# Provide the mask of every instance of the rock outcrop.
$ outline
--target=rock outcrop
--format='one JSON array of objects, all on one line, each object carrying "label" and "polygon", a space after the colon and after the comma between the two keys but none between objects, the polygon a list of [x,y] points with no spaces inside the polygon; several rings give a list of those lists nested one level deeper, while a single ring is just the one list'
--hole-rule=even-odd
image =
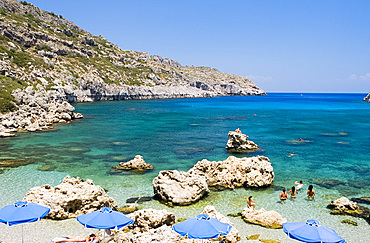
[{"label": "rock outcrop", "polygon": [[148,163],[146,163],[141,155],[136,155],[133,159],[127,162],[119,162],[121,163],[117,166],[113,166],[113,169],[118,171],[123,170],[128,171],[126,170],[131,170],[134,172],[141,173],[139,172],[144,172],[147,170],[155,169],[154,168],[154,166]]},{"label": "rock outcrop", "polygon": [[267,157],[263,156],[237,158],[233,156],[229,156],[225,161],[209,161],[205,159],[198,162],[188,172],[188,173],[207,177],[207,185],[211,187],[225,188],[229,187],[231,182],[233,181],[236,187],[244,186],[251,187],[258,187],[270,185],[274,179],[274,175],[273,168]]},{"label": "rock outcrop", "polygon": [[228,152],[237,153],[246,153],[258,149],[258,145],[253,142],[253,141],[247,139],[250,138],[246,135],[236,131],[229,131],[228,136],[229,139],[225,148],[226,148]]},{"label": "rock outcrop", "polygon": [[273,211],[266,211],[266,210],[262,208],[259,210],[254,210],[251,208],[246,207],[242,212],[242,217],[246,222],[263,226],[269,228],[282,228],[282,224],[287,222],[287,220],[281,216],[278,212],[271,210]]},{"label": "rock outcrop", "polygon": [[345,197],[342,197],[332,202],[328,205],[329,210],[330,208],[331,210],[330,214],[341,215],[349,215],[355,217],[364,218],[370,225],[370,211],[368,208],[361,206],[357,205],[357,203],[349,200],[349,199]]},{"label": "rock outcrop", "polygon": [[370,92],[366,97],[365,96],[363,100],[369,102],[370,102]]},{"label": "rock outcrop", "polygon": [[[39,115],[38,124],[32,126],[32,120],[23,126],[19,126],[22,116],[27,118],[30,113],[41,114],[48,111],[46,107],[30,100],[20,102],[13,97],[28,96],[29,92],[24,90],[30,86],[36,95],[51,104],[59,104],[65,102],[88,102],[98,100],[181,98],[206,97],[238,95],[265,95],[264,91],[260,89],[246,77],[223,73],[213,68],[190,66],[183,66],[176,61],[155,55],[151,57],[147,52],[127,51],[122,49],[106,40],[103,36],[94,36],[76,25],[60,16],[42,10],[29,3],[9,0],[2,0],[0,4],[0,80],[3,84],[2,95],[7,98],[0,102],[0,113],[14,112],[25,113],[16,115],[10,114],[11,117],[19,116],[12,126],[7,117],[0,118],[0,134],[6,136],[19,129],[30,131],[49,128],[48,115]],[[77,117],[68,109],[49,119],[55,121],[73,119]]]},{"label": "rock outcrop", "polygon": [[[226,217],[220,213],[216,211],[215,207],[211,206],[206,206],[203,211],[202,214],[205,214],[211,217],[215,218],[221,222],[229,224],[233,226],[233,223]],[[218,241],[221,241],[227,243],[234,243],[240,240],[241,238],[238,231],[235,227],[232,227],[230,232],[225,236],[221,235],[219,236]]]},{"label": "rock outcrop", "polygon": [[127,227],[123,228],[119,230],[112,230],[110,235],[106,237],[107,242],[144,242],[177,242],[183,238],[183,237],[172,230],[171,227],[175,222],[175,215],[172,213],[165,210],[144,209],[135,212],[128,215],[127,216],[133,219],[134,223]]},{"label": "rock outcrop", "polygon": [[31,188],[24,197],[23,201],[27,201],[40,204],[41,205],[49,207],[52,211],[45,217],[52,219],[64,219],[76,217],[80,215],[92,212],[101,208],[102,207],[110,207],[114,209],[117,208],[117,202],[112,198],[108,196],[102,187],[95,185],[91,179],[83,180],[78,177],[76,178],[66,176],[61,184],[54,187],[47,185]]},{"label": "rock outcrop", "polygon": [[165,210],[143,209],[145,210],[140,210],[133,213],[126,215],[129,217],[133,219],[134,219],[134,223],[132,225],[128,226],[134,233],[139,233],[146,232],[152,229],[158,228],[164,225],[170,226],[174,224],[175,222],[175,214],[171,212]]},{"label": "rock outcrop", "polygon": [[64,123],[69,122],[74,119],[78,119],[83,117],[82,114],[74,112],[75,108],[71,104],[66,101],[60,100],[55,100],[47,95],[45,90],[41,85],[37,85],[38,91],[36,91],[30,86],[22,91],[16,90],[13,94],[18,105],[18,110],[13,112],[2,115],[0,115],[0,131],[4,132],[3,136],[12,136],[12,131],[39,131],[51,128],[54,123]]},{"label": "rock outcrop", "polygon": [[154,192],[155,196],[161,200],[170,204],[181,205],[188,205],[193,203],[197,201],[204,196],[209,192],[206,179],[204,176],[200,176],[195,174],[191,174],[183,171],[171,170],[163,170],[165,171],[160,171],[158,176],[153,179],[153,184]]}]

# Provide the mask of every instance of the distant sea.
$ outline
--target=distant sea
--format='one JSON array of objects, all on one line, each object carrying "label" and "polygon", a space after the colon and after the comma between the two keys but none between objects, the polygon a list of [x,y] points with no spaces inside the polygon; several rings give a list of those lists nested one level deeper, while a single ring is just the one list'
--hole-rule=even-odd
[{"label": "distant sea", "polygon": [[[102,186],[122,207],[128,198],[134,197],[153,196],[152,180],[160,170],[189,170],[199,159],[223,160],[230,156],[225,149],[228,131],[238,128],[260,147],[258,151],[236,157],[263,155],[269,157],[274,168],[275,176],[274,186],[258,190],[241,188],[234,191],[212,191],[207,198],[192,206],[170,208],[155,201],[144,202],[136,205],[145,208],[165,209],[175,212],[177,217],[189,217],[200,213],[205,205],[214,205],[216,209],[225,215],[241,211],[246,204],[246,198],[252,194],[257,202],[257,209],[262,207],[268,210],[276,210],[290,222],[307,220],[313,218],[334,229],[349,242],[367,242],[370,229],[370,225],[362,219],[330,215],[326,205],[341,196],[354,197],[370,196],[370,104],[361,100],[367,94],[278,93],[272,93],[265,96],[228,97],[185,99],[110,101],[74,104],[76,111],[84,114],[84,119],[77,120],[69,124],[57,125],[54,130],[34,133],[20,133],[17,137],[0,139],[0,159],[12,159],[33,162],[26,166],[5,170],[0,176],[0,207],[20,200],[31,187],[47,184],[58,185],[66,175],[93,179],[95,183]],[[316,201],[307,202],[304,192],[299,194],[296,201],[289,201],[284,205],[280,204],[278,198],[281,187],[292,187],[297,180],[303,180],[305,191],[310,183],[317,192]],[[145,161],[155,166],[154,170],[144,174],[133,174],[129,172],[114,175],[110,171],[111,167],[122,161],[128,161],[138,154],[142,155]],[[238,218],[230,218],[244,235],[261,232],[266,236],[288,242],[281,230],[270,230],[247,224]],[[349,226],[339,222],[344,219],[351,219],[357,222],[359,226]],[[288,157],[293,152],[298,155]]]}]

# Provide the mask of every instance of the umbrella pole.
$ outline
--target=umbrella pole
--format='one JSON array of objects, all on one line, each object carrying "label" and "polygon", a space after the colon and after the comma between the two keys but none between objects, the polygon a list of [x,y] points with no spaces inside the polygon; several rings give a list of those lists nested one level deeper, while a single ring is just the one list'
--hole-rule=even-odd
[{"label": "umbrella pole", "polygon": [[103,243],[105,243],[105,230],[103,230]]},{"label": "umbrella pole", "polygon": [[23,223],[22,226],[22,243],[24,242],[23,239]]}]

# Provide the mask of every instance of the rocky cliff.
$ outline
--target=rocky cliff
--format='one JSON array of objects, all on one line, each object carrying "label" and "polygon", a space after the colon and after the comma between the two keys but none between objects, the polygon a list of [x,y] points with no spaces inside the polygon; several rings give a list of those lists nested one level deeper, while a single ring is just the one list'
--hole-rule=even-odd
[{"label": "rocky cliff", "polygon": [[[0,79],[1,83],[0,92],[0,113],[14,112],[23,106],[23,116],[30,117],[36,114],[29,112],[25,114],[30,102],[36,105],[36,109],[43,105],[31,99],[22,99],[24,91],[28,86],[49,104],[53,103],[57,105],[66,102],[85,102],[101,100],[146,99],[169,98],[205,97],[239,95],[262,95],[266,93],[245,77],[224,73],[212,68],[193,66],[183,66],[176,61],[155,55],[151,56],[145,52],[123,50],[108,41],[102,36],[94,36],[61,16],[41,10],[30,3],[11,0],[0,0]],[[19,119],[14,115],[8,115],[6,125],[1,122],[0,132],[23,129],[28,130],[27,126],[12,125],[12,121]],[[41,113],[35,115],[43,120]],[[75,116],[72,110],[71,119]],[[30,89],[26,93],[29,97]]]}]

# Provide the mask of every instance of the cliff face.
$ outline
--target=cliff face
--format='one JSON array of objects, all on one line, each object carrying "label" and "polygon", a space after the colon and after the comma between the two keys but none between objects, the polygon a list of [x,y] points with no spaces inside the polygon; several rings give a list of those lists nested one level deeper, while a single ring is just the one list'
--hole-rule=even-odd
[{"label": "cliff face", "polygon": [[[42,10],[29,3],[12,0],[0,0],[0,80],[2,84],[0,92],[0,112],[4,113],[13,112],[17,110],[26,110],[31,101],[37,108],[46,104],[40,104],[32,98],[32,92],[38,96],[42,96],[45,103],[81,102],[104,100],[175,98],[224,96],[237,95],[265,95],[264,91],[258,88],[255,83],[242,76],[222,73],[213,68],[190,66],[182,66],[176,61],[155,55],[150,57],[147,52],[140,52],[123,50],[108,41],[102,36],[94,36],[62,17]],[[12,127],[18,129],[23,127]]]}]

